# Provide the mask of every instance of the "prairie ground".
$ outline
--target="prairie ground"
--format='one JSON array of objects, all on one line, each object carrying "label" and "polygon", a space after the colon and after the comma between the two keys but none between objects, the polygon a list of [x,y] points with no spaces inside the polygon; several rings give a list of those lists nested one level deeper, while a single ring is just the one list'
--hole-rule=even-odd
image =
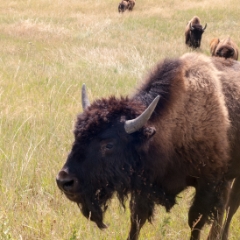
[{"label": "prairie ground", "polygon": [[[64,163],[73,140],[72,130],[77,113],[81,112],[80,91],[82,84],[86,83],[90,100],[113,94],[117,96],[131,94],[150,69],[157,62],[166,57],[177,57],[190,50],[184,45],[184,31],[186,23],[195,15],[200,17],[203,25],[209,24],[203,36],[200,52],[209,55],[209,43],[212,38],[230,36],[240,47],[240,4],[237,0],[212,0],[158,0],[137,0],[133,11],[119,14],[117,10],[119,0],[91,0],[87,1],[79,0],[0,0],[0,180],[0,239],[38,240],[117,239],[126,239],[129,226],[129,208],[124,211],[116,199],[112,200],[105,222],[110,226],[107,230],[101,231],[81,215],[77,206],[66,199],[57,188],[55,181],[56,175]],[[168,215],[162,207],[157,207],[153,224],[146,224],[141,232],[141,240],[165,239],[170,240],[186,240],[190,233],[187,223],[187,213],[194,191],[189,189],[179,196],[178,203]],[[230,240],[240,240],[240,211],[233,219]],[[203,229],[203,238],[206,238],[209,226]]]}]

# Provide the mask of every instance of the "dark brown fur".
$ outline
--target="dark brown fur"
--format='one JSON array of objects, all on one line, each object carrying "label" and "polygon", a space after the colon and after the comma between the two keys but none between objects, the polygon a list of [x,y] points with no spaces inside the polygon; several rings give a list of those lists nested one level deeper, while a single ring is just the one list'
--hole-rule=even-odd
[{"label": "dark brown fur", "polygon": [[230,38],[226,38],[221,40],[217,38],[215,38],[211,40],[210,45],[210,51],[212,55],[213,56],[222,57],[226,59],[227,58],[231,58],[235,60],[238,60],[238,55],[239,50],[237,46]]},{"label": "dark brown fur", "polygon": [[[169,212],[176,202],[177,195],[191,185],[196,188],[196,193],[189,211],[189,218],[188,222],[191,229],[191,240],[200,239],[200,229],[213,218],[217,224],[213,226],[210,235],[210,239],[217,239],[220,233],[221,223],[228,196],[229,184],[235,177],[234,187],[231,192],[228,205],[230,211],[223,234],[227,240],[230,221],[240,203],[239,195],[240,163],[240,101],[240,64],[230,59],[212,58],[192,53],[186,54],[178,59],[165,60],[157,65],[133,96],[119,99],[114,97],[99,99],[94,102],[78,116],[74,130],[75,140],[71,151],[65,164],[57,177],[58,186],[70,200],[78,204],[84,216],[95,222],[99,228],[104,228],[103,217],[109,201],[115,192],[122,205],[130,193],[131,225],[128,239],[133,240],[138,239],[140,230],[147,220],[152,221],[155,204],[161,204]],[[161,96],[158,105],[146,125],[141,129],[131,134],[127,134],[124,129],[125,121],[136,117],[141,114],[157,95]]]},{"label": "dark brown fur", "polygon": [[207,23],[204,28],[202,26],[200,22],[200,18],[196,16],[194,16],[188,23],[185,29],[185,44],[190,47],[193,48],[199,48],[201,44],[202,35],[205,29],[206,29]]},{"label": "dark brown fur", "polygon": [[129,6],[129,2],[124,0],[120,2],[118,8],[119,13],[122,13],[127,10]]}]

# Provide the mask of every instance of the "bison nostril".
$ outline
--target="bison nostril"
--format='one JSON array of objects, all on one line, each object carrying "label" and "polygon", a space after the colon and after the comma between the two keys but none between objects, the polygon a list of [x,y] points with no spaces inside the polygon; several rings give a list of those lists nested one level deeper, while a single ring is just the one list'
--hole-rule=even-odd
[{"label": "bison nostril", "polygon": [[64,190],[66,190],[71,189],[74,185],[74,180],[69,180],[71,181],[66,181],[63,185]]},{"label": "bison nostril", "polygon": [[67,172],[63,171],[60,171],[57,177],[56,176],[56,181],[58,186],[61,190],[68,191],[72,191],[75,187],[77,183],[77,179],[70,176]]},{"label": "bison nostril", "polygon": [[57,178],[56,180],[57,184],[60,189],[65,191],[69,191],[73,190],[75,186],[76,180],[72,179],[59,179]]}]

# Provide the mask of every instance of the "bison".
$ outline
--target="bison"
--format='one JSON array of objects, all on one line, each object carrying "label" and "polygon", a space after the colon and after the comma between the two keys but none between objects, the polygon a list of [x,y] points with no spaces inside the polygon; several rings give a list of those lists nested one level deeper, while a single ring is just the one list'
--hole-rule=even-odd
[{"label": "bison", "polygon": [[[191,240],[200,239],[200,232],[204,225],[215,220],[208,239],[218,239],[222,222],[225,206],[228,210],[228,216],[223,233],[226,240],[228,236],[228,231],[231,220],[240,203],[240,63],[231,59],[213,58],[198,53],[188,53],[179,58],[173,59],[166,59],[158,63],[135,93],[131,96],[117,98],[112,96],[95,100],[91,105],[87,97],[84,85],[82,92],[82,100],[83,112],[78,115],[75,125],[74,132],[75,139],[65,164],[59,172],[56,178],[57,185],[67,198],[76,203],[85,217],[95,222],[100,229],[107,227],[103,222],[104,214],[110,201],[115,193],[119,200],[123,205],[128,196],[130,197],[131,225],[128,240],[138,240],[140,230],[147,220],[152,221],[155,205],[163,205],[168,213],[176,203],[176,196],[189,187],[194,187],[196,191],[188,215],[188,223],[191,230]],[[235,179],[231,191],[228,205],[226,205],[230,189],[230,183]]]},{"label": "bison", "polygon": [[210,51],[212,55],[212,56],[216,56],[226,58],[231,58],[235,60],[238,60],[238,53],[239,51],[237,45],[232,41],[230,37],[221,40],[218,38],[213,38],[210,43]]},{"label": "bison", "polygon": [[124,11],[128,10],[132,11],[134,6],[135,6],[135,0],[122,0],[119,4],[118,9],[119,13],[123,13]]},{"label": "bison", "polygon": [[122,11],[122,13],[128,9],[128,5],[129,5],[128,1],[123,0],[123,1],[120,2],[118,8],[119,13],[121,13]]},{"label": "bison", "polygon": [[207,26],[207,23],[204,28],[202,26],[200,22],[200,18],[196,16],[194,16],[188,23],[185,29],[185,44],[190,47],[195,49],[196,48],[200,48],[202,35]]}]

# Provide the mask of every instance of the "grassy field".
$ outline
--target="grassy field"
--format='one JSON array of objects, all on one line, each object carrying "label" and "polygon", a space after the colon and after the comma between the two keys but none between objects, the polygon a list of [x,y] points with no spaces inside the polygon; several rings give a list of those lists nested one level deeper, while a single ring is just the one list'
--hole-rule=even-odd
[{"label": "grassy field", "polygon": [[[73,139],[72,130],[77,113],[81,112],[80,89],[84,82],[87,86],[90,100],[103,96],[132,94],[137,84],[154,64],[165,57],[177,57],[190,50],[184,45],[184,31],[186,23],[196,14],[200,17],[203,24],[207,22],[208,26],[203,36],[202,45],[199,51],[209,55],[209,43],[212,38],[230,36],[240,48],[240,7],[239,0],[225,0],[223,5],[223,0],[144,0],[138,0],[133,11],[119,14],[117,10],[119,0],[85,0],[0,0],[0,180],[0,239],[29,240],[71,240],[82,239],[93,240],[126,239],[129,226],[129,211],[121,208],[116,199],[113,199],[105,221],[110,227],[102,232],[92,223],[86,220],[81,214],[77,206],[66,199],[56,187],[55,177],[65,161]],[[154,224],[146,224],[141,232],[141,240],[165,239],[170,240],[186,240],[190,233],[187,223],[187,212],[193,192],[190,188],[181,195],[176,206],[172,209],[171,214],[166,214],[163,208],[157,206]],[[230,240],[240,240],[240,211],[233,220]],[[202,231],[205,239],[207,235],[208,226]]]}]

